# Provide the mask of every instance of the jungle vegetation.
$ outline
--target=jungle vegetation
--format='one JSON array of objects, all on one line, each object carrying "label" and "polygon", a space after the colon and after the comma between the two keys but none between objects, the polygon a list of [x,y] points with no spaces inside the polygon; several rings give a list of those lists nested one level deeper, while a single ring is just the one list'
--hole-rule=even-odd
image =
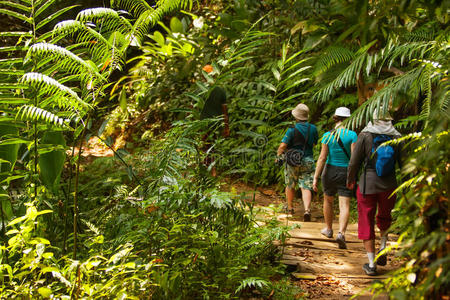
[{"label": "jungle vegetation", "polygon": [[[239,178],[256,186],[281,183],[282,170],[273,163],[275,150],[290,120],[289,111],[301,101],[311,108],[311,119],[322,133],[330,128],[332,112],[339,106],[351,107],[353,114],[345,125],[357,131],[369,121],[375,109],[391,110],[405,149],[393,229],[400,236],[396,248],[405,264],[390,277],[373,285],[373,293],[386,292],[394,299],[444,299],[450,284],[450,229],[448,191],[449,170],[449,12],[448,1],[430,0],[240,0],[228,1],[156,0],[112,0],[97,7],[98,1],[65,2],[56,0],[0,0],[1,29],[0,36],[0,199],[1,205],[0,298],[32,299],[36,298],[219,299],[246,297],[254,289],[267,296],[273,290],[275,299],[290,299],[297,292],[288,282],[274,281],[285,273],[273,240],[285,240],[289,229],[273,219],[259,220],[252,204],[236,191],[225,192],[220,188],[224,178]],[[103,157],[87,163],[82,157],[84,146],[93,137],[114,151],[114,157]],[[210,117],[212,91],[218,86],[225,91],[229,117]],[[210,176],[213,168],[218,176]]]}]

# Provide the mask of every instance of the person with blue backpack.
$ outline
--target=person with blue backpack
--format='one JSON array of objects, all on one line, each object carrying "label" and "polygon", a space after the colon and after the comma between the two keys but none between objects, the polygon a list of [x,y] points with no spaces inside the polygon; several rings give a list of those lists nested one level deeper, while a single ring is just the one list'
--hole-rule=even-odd
[{"label": "person with blue backpack", "polygon": [[[400,147],[396,146],[392,143],[385,143],[400,137],[402,135],[392,126],[392,118],[387,111],[382,108],[375,110],[373,116],[373,121],[369,122],[359,135],[350,159],[347,177],[347,187],[352,190],[355,186],[356,178],[360,169],[362,169],[359,176],[357,192],[358,216],[358,238],[362,240],[368,257],[369,262],[363,265],[363,269],[367,275],[373,276],[377,274],[377,269],[376,265],[384,266],[387,262],[386,254],[382,252],[386,245],[388,235],[387,233],[392,221],[391,212],[395,205],[396,197],[393,193],[397,186],[395,170],[395,163],[400,161]],[[376,224],[380,231],[381,239],[381,244],[375,262],[375,214],[376,216]]]},{"label": "person with blue backpack", "polygon": [[318,190],[318,181],[321,175],[324,198],[323,211],[326,227],[322,229],[321,234],[329,238],[333,238],[333,231],[332,227],[333,217],[333,207],[334,197],[337,193],[339,201],[339,231],[336,237],[336,241],[340,249],[346,249],[345,234],[348,223],[349,215],[350,202],[353,192],[346,187],[347,169],[353,147],[357,140],[357,135],[354,131],[347,129],[342,126],[342,122],[350,116],[350,109],[343,107],[337,108],[333,117],[335,124],[334,129],[324,134],[321,141],[322,145],[320,154],[317,163],[313,183],[313,188],[316,193]]}]

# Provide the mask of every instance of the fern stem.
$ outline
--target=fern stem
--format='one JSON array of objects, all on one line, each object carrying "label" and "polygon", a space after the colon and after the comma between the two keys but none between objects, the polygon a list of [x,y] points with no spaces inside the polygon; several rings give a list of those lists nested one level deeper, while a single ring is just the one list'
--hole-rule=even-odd
[{"label": "fern stem", "polygon": [[[3,201],[1,202],[0,203],[1,218],[2,224],[2,237],[4,240],[4,244],[7,245],[7,242],[5,229],[6,225],[5,224],[5,220],[3,206]],[[5,254],[6,260],[6,264],[8,264],[9,266],[8,251],[9,250],[5,249],[6,255]]]},{"label": "fern stem", "polygon": [[[76,168],[75,178],[74,197],[74,220],[73,228],[74,240],[73,253],[73,257],[74,261],[76,259],[77,251],[77,231],[78,209],[78,192],[79,178],[80,166],[82,150],[83,142],[86,131],[86,126],[84,126],[83,130],[80,137],[78,156]],[[86,125],[89,121],[89,117],[88,115],[86,122]]]},{"label": "fern stem", "polygon": [[75,149],[75,145],[76,141],[74,137],[71,155],[69,159],[69,176],[68,187],[68,191],[66,195],[66,199],[64,215],[64,226],[63,247],[63,251],[66,252],[67,250],[66,243],[67,239],[68,223],[68,209],[70,201],[71,188],[73,173],[73,166],[71,162],[74,156]]}]

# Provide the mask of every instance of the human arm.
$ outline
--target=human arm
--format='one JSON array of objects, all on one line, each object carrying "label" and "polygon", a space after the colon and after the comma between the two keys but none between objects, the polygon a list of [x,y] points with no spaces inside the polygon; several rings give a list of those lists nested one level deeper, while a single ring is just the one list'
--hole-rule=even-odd
[{"label": "human arm", "polygon": [[317,163],[313,180],[313,189],[316,193],[318,190],[317,186],[318,182],[318,178],[319,179],[325,165],[329,150],[327,144],[322,144],[321,150]]},{"label": "human arm", "polygon": [[282,142],[278,148],[277,153],[277,155],[278,157],[282,155],[286,150],[288,148],[288,144],[283,142]]}]

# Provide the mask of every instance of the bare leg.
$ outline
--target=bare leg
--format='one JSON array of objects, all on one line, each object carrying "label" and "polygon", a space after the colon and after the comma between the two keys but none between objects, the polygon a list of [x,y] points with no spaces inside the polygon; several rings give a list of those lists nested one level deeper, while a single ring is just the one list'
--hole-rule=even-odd
[{"label": "bare leg", "polygon": [[293,208],[293,201],[295,197],[295,189],[290,188],[288,187],[287,186],[285,190],[286,194],[287,202],[288,206],[288,210],[294,209]]},{"label": "bare leg", "polygon": [[312,192],[310,190],[301,188],[302,196],[302,198],[304,206],[305,212],[309,212],[310,210],[311,203],[312,197]]},{"label": "bare leg", "polygon": [[350,197],[347,197],[339,196],[339,211],[340,209],[339,216],[339,232],[341,232],[344,236],[345,234],[348,223],[349,217],[349,209]]},{"label": "bare leg", "polygon": [[329,196],[324,194],[324,198],[323,211],[325,222],[327,229],[332,230],[333,212],[333,206],[334,196]]}]

